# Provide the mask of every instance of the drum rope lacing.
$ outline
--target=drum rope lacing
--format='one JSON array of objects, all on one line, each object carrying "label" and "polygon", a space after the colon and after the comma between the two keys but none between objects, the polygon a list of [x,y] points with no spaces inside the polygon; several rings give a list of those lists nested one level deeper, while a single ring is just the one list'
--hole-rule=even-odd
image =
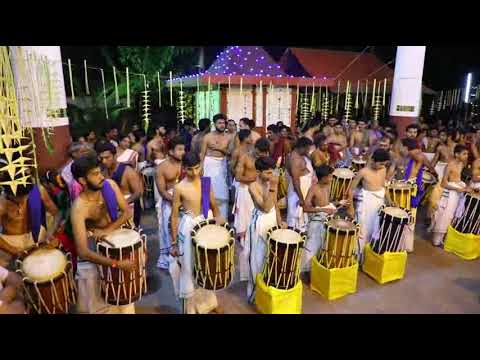
[{"label": "drum rope lacing", "polygon": [[[325,224],[326,232],[325,240],[319,257],[318,258],[319,262],[325,264],[327,268],[331,268],[332,261],[336,268],[347,267],[353,265],[355,258],[355,244],[359,245],[358,241],[359,225],[355,222],[353,222],[354,226],[352,229],[343,229],[332,226],[329,221],[335,218],[330,217]],[[343,240],[342,247],[340,255],[337,255],[337,241],[338,241],[340,232],[345,232],[345,237]],[[330,238],[332,233],[329,229],[334,229],[335,236],[332,256],[329,255],[330,250],[329,249]],[[338,263],[335,264],[336,259]]]},{"label": "drum rope lacing", "polygon": [[[65,267],[61,273],[62,277],[58,275],[54,278],[47,281],[34,281],[21,271],[21,265],[23,264],[23,260],[17,260],[16,263],[19,268],[16,272],[22,275],[23,286],[29,302],[38,314],[42,314],[42,308],[49,314],[57,314],[57,308],[67,314],[69,304],[73,304],[76,303],[76,286],[72,274],[71,253],[64,253],[67,259]],[[44,299],[38,285],[40,284],[45,285],[48,281],[50,284],[50,294],[53,304],[52,303],[53,309],[49,309],[48,305]],[[60,281],[64,297],[64,304],[62,305],[57,291],[56,284]],[[35,291],[36,296],[34,296],[30,293],[30,289],[24,284],[31,283]],[[30,254],[30,249],[28,249],[23,252],[24,256],[28,256]],[[34,246],[38,249],[41,245],[37,243]],[[60,249],[63,253],[62,248]],[[69,270],[67,274],[67,269]],[[35,300],[36,297],[37,303]]]},{"label": "drum rope lacing", "polygon": [[[458,231],[462,233],[469,233],[478,234],[480,231],[480,216],[476,217],[473,215],[477,214],[480,202],[480,199],[469,195],[464,198],[467,204],[462,215],[453,221],[452,226]],[[471,210],[471,206],[474,199],[475,200],[475,204]],[[475,220],[475,223],[472,222]],[[460,229],[457,228],[460,227]]]},{"label": "drum rope lacing", "polygon": [[[402,251],[406,246],[404,237],[403,236],[400,238],[401,235],[403,235],[403,228],[405,224],[400,224],[396,228],[394,236],[392,241],[390,245],[387,249],[388,252],[395,252]],[[388,214],[392,219],[388,226],[387,232],[383,235],[383,239],[375,239],[372,243],[373,248],[379,240],[379,249],[382,249],[385,242],[390,236],[392,232],[393,222],[393,216],[389,214],[384,213],[384,219],[378,233],[382,234],[385,227],[385,223],[386,223],[385,219]],[[412,220],[411,214],[408,213],[409,217],[409,224]],[[398,244],[396,249],[393,249],[394,244]]]}]

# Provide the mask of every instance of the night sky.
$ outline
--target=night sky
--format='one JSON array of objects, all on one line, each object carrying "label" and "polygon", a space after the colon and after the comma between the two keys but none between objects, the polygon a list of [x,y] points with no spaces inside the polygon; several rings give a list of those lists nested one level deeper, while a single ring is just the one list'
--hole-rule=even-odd
[{"label": "night sky", "polygon": [[[480,45],[467,46],[462,44],[461,46],[427,46],[424,71],[424,83],[435,90],[463,87],[465,82],[466,73],[473,72],[474,78],[473,83],[477,83],[480,78]],[[85,58],[89,63],[100,67],[105,66],[98,46],[85,47],[62,47],[62,55],[65,59],[70,57],[73,63],[82,63]],[[375,46],[373,51],[379,58],[385,62],[395,59],[396,46]],[[295,45],[299,47],[324,48],[333,50],[362,51],[366,46],[343,46],[333,45],[311,46]],[[224,46],[210,46],[205,48],[206,52],[205,65],[208,67],[214,60],[216,55],[223,50]],[[273,46],[263,46],[275,60],[279,59],[287,47]]]}]

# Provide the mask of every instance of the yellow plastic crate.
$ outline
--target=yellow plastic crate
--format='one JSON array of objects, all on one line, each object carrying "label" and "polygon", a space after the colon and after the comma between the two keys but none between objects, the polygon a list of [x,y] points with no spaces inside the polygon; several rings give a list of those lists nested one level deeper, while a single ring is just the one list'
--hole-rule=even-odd
[{"label": "yellow plastic crate", "polygon": [[456,230],[451,226],[449,224],[448,228],[444,248],[445,251],[453,253],[465,260],[473,260],[480,257],[480,235],[468,234],[461,233]]},{"label": "yellow plastic crate", "polygon": [[382,284],[392,281],[401,279],[404,277],[407,260],[407,251],[397,252],[386,252],[381,255],[375,253],[371,248],[369,243],[364,248],[365,260],[362,269],[363,271],[379,283]]},{"label": "yellow plastic crate", "polygon": [[356,292],[357,286],[358,263],[346,268],[338,268],[328,269],[318,262],[317,257],[316,256],[312,258],[311,279],[310,286],[311,290],[318,293],[329,300],[333,300]]},{"label": "yellow plastic crate", "polygon": [[303,286],[300,280],[295,287],[291,289],[285,290],[278,289],[271,286],[266,285],[261,274],[257,274],[256,285],[255,303],[258,311],[263,314],[302,314],[302,292]]}]

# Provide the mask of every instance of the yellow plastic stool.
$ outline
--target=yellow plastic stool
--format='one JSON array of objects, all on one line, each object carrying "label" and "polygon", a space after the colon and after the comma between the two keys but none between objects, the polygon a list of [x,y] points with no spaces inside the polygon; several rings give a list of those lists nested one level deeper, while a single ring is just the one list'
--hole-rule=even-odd
[{"label": "yellow plastic stool", "polygon": [[258,311],[263,314],[302,314],[302,294],[303,286],[301,280],[292,289],[284,290],[279,289],[266,285],[261,274],[257,274],[256,283],[255,303]]},{"label": "yellow plastic stool", "polygon": [[407,251],[397,252],[386,252],[382,255],[375,253],[371,248],[369,243],[364,248],[365,260],[362,267],[363,271],[379,283],[382,284],[396,280],[402,279],[404,277],[407,260]]},{"label": "yellow plastic stool", "polygon": [[346,268],[336,268],[328,269],[318,262],[317,256],[312,258],[311,275],[311,279],[310,286],[311,290],[318,293],[330,301],[356,292],[357,285],[358,263]]},{"label": "yellow plastic stool", "polygon": [[448,252],[453,253],[465,260],[473,260],[480,257],[480,235],[468,234],[461,233],[456,230],[449,224],[444,246],[444,250]]}]

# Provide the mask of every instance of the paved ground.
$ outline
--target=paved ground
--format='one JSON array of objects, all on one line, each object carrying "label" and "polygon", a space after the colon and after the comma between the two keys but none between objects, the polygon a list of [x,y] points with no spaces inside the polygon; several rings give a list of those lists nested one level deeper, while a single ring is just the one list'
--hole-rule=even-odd
[{"label": "paved ground", "polygon": [[[303,313],[308,314],[396,313],[480,313],[480,260],[466,261],[431,245],[429,234],[425,234],[425,228],[420,214],[416,229],[415,252],[408,255],[406,274],[404,279],[384,285],[380,285],[360,271],[358,278],[357,293],[330,302],[312,291],[305,282],[303,289]],[[155,212],[150,211],[145,214],[142,224],[149,240],[149,260],[147,264],[149,292],[136,306],[137,313],[152,314],[180,314],[180,303],[175,297],[172,283],[168,272],[157,269],[155,265],[158,257],[158,241]],[[226,314],[257,314],[255,307],[248,304],[246,300],[246,283],[235,280],[229,288],[216,293],[224,309]]]}]

